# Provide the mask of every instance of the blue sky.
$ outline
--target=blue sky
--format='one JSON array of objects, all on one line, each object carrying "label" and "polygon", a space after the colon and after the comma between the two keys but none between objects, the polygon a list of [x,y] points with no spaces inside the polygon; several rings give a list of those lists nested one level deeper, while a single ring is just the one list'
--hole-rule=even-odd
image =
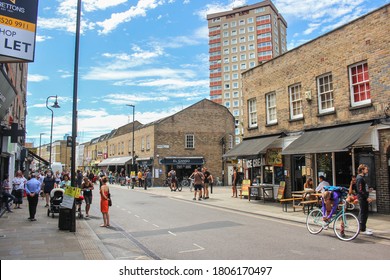
[{"label": "blue sky", "polygon": [[[260,2],[255,0],[109,0],[82,0],[82,34],[80,38],[79,76],[78,99],[78,142],[82,143],[132,121],[132,109],[125,104],[135,104],[135,119],[143,123],[147,123],[172,114],[204,98],[208,98],[208,33],[206,15],[246,4],[254,4]],[[35,52],[35,61],[29,64],[27,107],[27,141],[39,145],[40,133],[46,133],[42,138],[42,144],[49,143],[51,112],[45,107],[47,96],[57,95],[61,108],[54,110],[53,141],[63,139],[65,134],[71,134],[75,32],[75,21],[77,0],[39,0],[37,31],[37,42]],[[288,23],[287,40],[289,50],[332,30],[390,2],[390,0],[274,0],[273,2]],[[55,99],[49,99],[49,104],[53,103]]]}]

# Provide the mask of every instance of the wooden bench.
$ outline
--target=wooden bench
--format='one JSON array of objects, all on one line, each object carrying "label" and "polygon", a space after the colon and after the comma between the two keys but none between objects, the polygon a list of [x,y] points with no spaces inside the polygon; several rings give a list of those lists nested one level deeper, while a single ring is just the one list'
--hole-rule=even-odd
[{"label": "wooden bench", "polygon": [[317,199],[315,200],[309,200],[301,201],[298,205],[298,206],[302,206],[303,208],[303,212],[306,213],[305,208],[307,208],[307,214],[309,214],[309,210],[314,208],[313,207],[313,206],[318,204],[320,202]]},{"label": "wooden bench", "polygon": [[[288,206],[287,204],[292,201],[294,206],[294,201],[297,199],[293,197],[291,198],[284,198],[279,200],[280,204],[281,203],[283,211],[286,212],[287,212],[287,206]],[[295,207],[294,210],[295,212]]]}]

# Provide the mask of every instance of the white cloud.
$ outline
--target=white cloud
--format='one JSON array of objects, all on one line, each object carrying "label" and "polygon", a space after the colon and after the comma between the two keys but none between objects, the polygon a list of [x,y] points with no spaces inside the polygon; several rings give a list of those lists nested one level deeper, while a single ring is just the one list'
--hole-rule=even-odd
[{"label": "white cloud", "polygon": [[140,78],[151,77],[162,77],[166,78],[179,77],[184,77],[191,78],[195,76],[194,72],[190,70],[176,69],[163,68],[159,68],[145,69],[141,71],[109,71],[104,67],[101,68],[93,67],[90,72],[83,76],[83,79],[88,80],[109,80],[113,81],[118,80],[132,80]]},{"label": "white cloud", "polygon": [[309,23],[309,27],[303,32],[303,34],[308,35],[312,33],[320,27],[322,25],[319,23]]},{"label": "white cloud", "polygon": [[43,42],[47,40],[54,39],[50,36],[44,36],[36,35],[36,42]]},{"label": "white cloud", "polygon": [[110,1],[104,0],[83,0],[83,7],[85,11],[90,12],[97,10],[104,10],[108,8],[117,6],[125,3],[129,1],[125,0],[108,0]]},{"label": "white cloud", "polygon": [[[96,23],[102,29],[97,32],[104,35],[108,34],[117,28],[121,23],[128,22],[137,17],[145,17],[148,10],[152,10],[157,8],[159,6],[165,4],[165,0],[139,0],[136,6],[133,6],[125,12],[116,13],[112,14],[110,18]],[[172,1],[167,2],[172,4]]]},{"label": "white cloud", "polygon": [[49,80],[49,77],[47,76],[45,76],[37,74],[28,74],[28,79],[27,77],[28,82],[41,82],[47,80]]},{"label": "white cloud", "polygon": [[167,101],[168,99],[167,97],[161,96],[156,96],[154,97],[150,95],[144,93],[136,94],[124,94],[112,93],[114,94],[109,94],[105,96],[104,97],[105,102],[109,104],[116,105],[134,104],[136,104],[140,102],[155,101]]},{"label": "white cloud", "polygon": [[204,8],[200,10],[195,12],[195,16],[196,14],[201,20],[205,20],[206,19],[208,14],[210,14],[227,11],[227,10],[231,10],[234,8],[239,7],[245,5],[247,1],[245,0],[229,0],[229,4],[225,4],[217,3],[207,4]]}]

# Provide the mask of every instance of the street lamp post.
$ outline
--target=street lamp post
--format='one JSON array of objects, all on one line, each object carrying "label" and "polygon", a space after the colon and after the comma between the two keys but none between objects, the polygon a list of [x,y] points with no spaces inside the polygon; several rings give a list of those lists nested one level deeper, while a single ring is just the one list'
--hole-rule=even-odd
[{"label": "street lamp post", "polygon": [[46,134],[47,133],[40,133],[40,137],[39,148],[39,171],[41,168],[41,141],[42,135]]},{"label": "street lamp post", "polygon": [[131,154],[132,158],[132,166],[130,172],[130,176],[134,165],[134,141],[135,125],[134,123],[135,119],[135,105],[129,104],[127,104],[127,106],[132,107],[133,111],[132,128],[132,150]]},{"label": "street lamp post", "polygon": [[57,95],[55,96],[51,96],[47,97],[46,104],[47,110],[48,108],[51,112],[51,125],[50,142],[49,160],[49,164],[51,165],[52,155],[52,143],[53,125],[53,120],[54,114],[52,109],[48,106],[48,102],[49,98],[56,98],[55,102],[54,103],[51,107],[54,108],[60,108],[59,104],[58,106]]}]

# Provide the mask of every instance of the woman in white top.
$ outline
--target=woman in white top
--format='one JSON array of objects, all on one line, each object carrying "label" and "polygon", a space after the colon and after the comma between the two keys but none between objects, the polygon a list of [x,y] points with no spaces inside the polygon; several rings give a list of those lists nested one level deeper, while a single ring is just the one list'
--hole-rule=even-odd
[{"label": "woman in white top", "polygon": [[13,178],[12,183],[12,191],[15,198],[14,202],[15,206],[14,208],[17,209],[15,208],[21,209],[20,205],[23,203],[24,188],[27,181],[24,177],[22,171],[21,172],[20,170],[16,172],[16,177]]}]

